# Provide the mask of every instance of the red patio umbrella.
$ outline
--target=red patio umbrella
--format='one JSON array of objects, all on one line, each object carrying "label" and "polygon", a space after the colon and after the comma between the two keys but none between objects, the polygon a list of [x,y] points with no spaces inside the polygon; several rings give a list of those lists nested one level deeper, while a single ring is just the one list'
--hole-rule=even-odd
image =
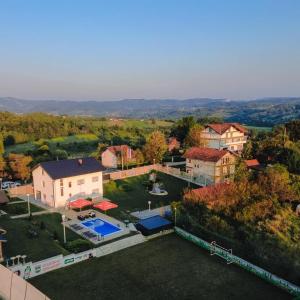
[{"label": "red patio umbrella", "polygon": [[73,209],[75,208],[76,209],[80,209],[84,207],[92,205],[92,202],[85,199],[79,198],[81,199],[79,199],[69,202],[69,207]]},{"label": "red patio umbrella", "polygon": [[101,210],[106,212],[106,211],[111,209],[113,208],[117,208],[118,206],[118,205],[109,201],[103,201],[99,203],[94,205],[94,208],[102,209]]}]

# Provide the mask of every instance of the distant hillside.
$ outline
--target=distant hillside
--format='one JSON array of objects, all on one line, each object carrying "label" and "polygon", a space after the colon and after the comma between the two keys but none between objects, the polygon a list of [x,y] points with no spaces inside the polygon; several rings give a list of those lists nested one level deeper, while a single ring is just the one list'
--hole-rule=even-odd
[{"label": "distant hillside", "polygon": [[66,101],[44,100],[26,100],[6,97],[0,98],[0,110],[18,113],[43,112],[54,114],[58,114],[104,116],[134,118],[150,118],[173,119],[192,114],[198,117],[215,116],[223,118],[228,121],[234,121],[254,125],[268,126],[284,122],[296,118],[300,118],[300,97],[288,98],[269,98],[253,100],[248,100],[232,101],[224,99],[215,99],[203,98],[182,100],[172,99],[144,100],[146,99],[128,99],[116,101]]}]

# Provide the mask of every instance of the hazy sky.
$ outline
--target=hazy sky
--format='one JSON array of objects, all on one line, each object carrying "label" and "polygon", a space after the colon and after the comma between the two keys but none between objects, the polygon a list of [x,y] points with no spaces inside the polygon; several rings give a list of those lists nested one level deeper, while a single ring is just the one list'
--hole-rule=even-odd
[{"label": "hazy sky", "polygon": [[271,96],[300,96],[300,0],[225,0],[221,1],[159,0],[118,0],[95,1],[85,0],[44,0],[30,1],[0,0],[0,96],[10,96],[35,99],[47,99],[104,100],[126,98],[181,98],[204,97],[247,98]]}]

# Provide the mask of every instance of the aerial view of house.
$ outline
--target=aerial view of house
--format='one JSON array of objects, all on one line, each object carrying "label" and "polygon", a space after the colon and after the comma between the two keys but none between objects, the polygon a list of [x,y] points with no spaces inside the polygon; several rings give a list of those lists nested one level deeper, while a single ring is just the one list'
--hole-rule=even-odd
[{"label": "aerial view of house", "polygon": [[101,157],[102,165],[107,168],[116,168],[121,165],[122,166],[124,166],[124,164],[129,162],[133,160],[134,156],[134,151],[127,145],[119,145],[117,146],[111,146],[106,149],[101,155]]},{"label": "aerial view of house", "polygon": [[208,185],[227,181],[232,179],[235,169],[236,155],[227,150],[222,150],[211,148],[194,147],[187,150],[184,155],[186,159],[186,172],[191,175],[191,177],[195,179],[199,179],[204,182],[204,185]]},{"label": "aerial view of house", "polygon": [[242,0],[170,0],[158,1],[117,0],[111,1],[26,0],[22,1],[0,1],[0,300],[270,300],[300,300],[300,1]]},{"label": "aerial view of house", "polygon": [[247,141],[247,129],[239,124],[237,123],[224,123],[220,124],[210,124],[206,125],[201,135],[206,144],[210,148],[223,149],[227,149],[233,151],[241,152],[243,150],[243,146]]},{"label": "aerial view of house", "polygon": [[81,197],[92,197],[103,196],[102,172],[106,169],[94,158],[80,158],[78,159],[63,160],[55,161],[43,162],[39,164],[33,169],[32,174],[35,199],[51,207],[63,207],[67,205],[68,201]]}]

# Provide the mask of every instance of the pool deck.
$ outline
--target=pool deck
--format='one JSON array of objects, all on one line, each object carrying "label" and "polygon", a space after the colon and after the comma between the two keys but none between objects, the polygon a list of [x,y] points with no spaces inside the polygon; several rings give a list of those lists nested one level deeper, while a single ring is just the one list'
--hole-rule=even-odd
[{"label": "pool deck", "polygon": [[[98,245],[117,238],[127,235],[131,232],[130,228],[133,228],[130,226],[126,227],[126,225],[122,222],[98,211],[91,209],[87,210],[80,212],[78,212],[71,210],[65,212],[66,217],[70,220],[65,222],[65,226],[91,242],[96,245]],[[112,224],[121,229],[120,231],[104,236],[97,235],[94,230],[88,228],[81,224],[82,221],[78,220],[77,216],[81,214],[86,216],[89,212],[93,212],[96,214],[95,218],[99,218],[102,220]],[[93,219],[86,219],[86,221]]]}]

